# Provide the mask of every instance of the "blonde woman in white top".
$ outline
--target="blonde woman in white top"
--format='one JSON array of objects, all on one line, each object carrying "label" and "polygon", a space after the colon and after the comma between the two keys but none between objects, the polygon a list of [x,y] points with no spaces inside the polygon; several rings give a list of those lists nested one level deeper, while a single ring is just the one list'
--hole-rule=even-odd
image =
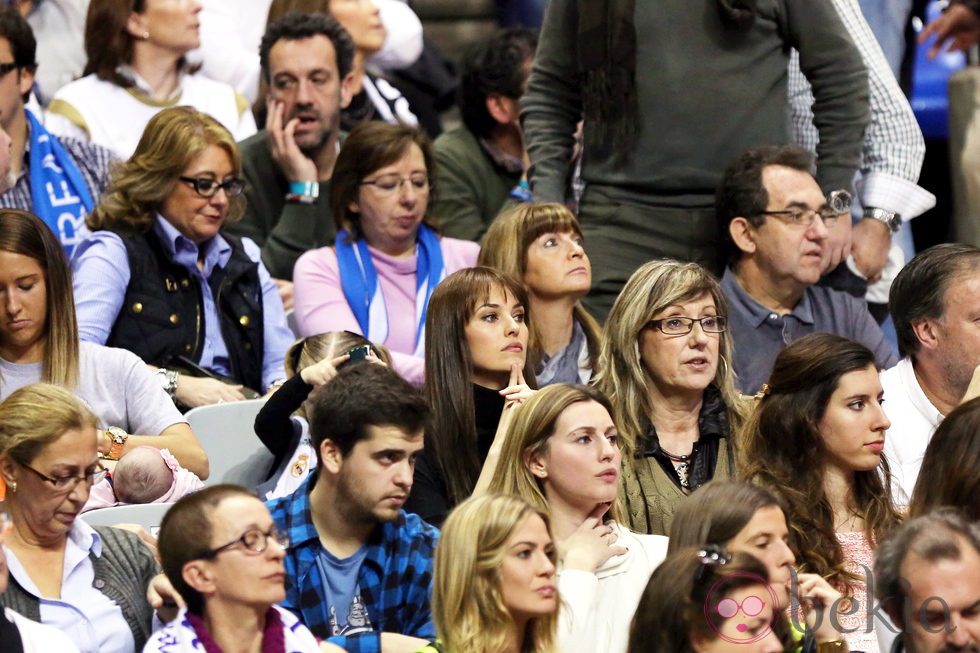
[{"label": "blonde woman in white top", "polygon": [[667,554],[667,537],[636,534],[620,524],[617,502],[621,456],[616,428],[608,401],[600,392],[585,386],[554,384],[539,391],[522,405],[501,448],[495,474],[489,492],[518,495],[536,507],[549,512],[559,556],[558,587],[562,600],[559,615],[559,643],[562,653],[581,651],[623,653],[627,650],[630,621],[651,574]]}]

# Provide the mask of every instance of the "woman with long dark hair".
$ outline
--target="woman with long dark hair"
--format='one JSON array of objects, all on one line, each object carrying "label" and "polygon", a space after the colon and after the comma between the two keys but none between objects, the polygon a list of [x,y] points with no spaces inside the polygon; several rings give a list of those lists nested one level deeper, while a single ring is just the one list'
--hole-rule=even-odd
[{"label": "woman with long dark hair", "polygon": [[853,613],[839,615],[843,627],[853,629],[845,637],[853,650],[875,650],[878,645],[874,624],[866,624],[867,590],[863,568],[871,569],[875,544],[901,521],[892,503],[888,462],[882,455],[885,434],[890,424],[882,409],[883,394],[873,353],[862,345],[832,334],[814,333],[795,341],[780,353],[753,415],[744,426],[739,477],[770,489],[785,500],[789,527],[789,542],[802,571],[820,575],[861,607]]},{"label": "woman with long dark hair", "polygon": [[461,270],[447,277],[431,295],[426,322],[426,373],[425,394],[432,412],[428,426],[425,449],[417,461],[414,487],[405,508],[437,526],[451,508],[465,499],[479,487],[483,489],[489,484],[508,426],[518,405],[533,392],[534,376],[528,353],[527,297],[522,284],[490,268],[478,267]]}]

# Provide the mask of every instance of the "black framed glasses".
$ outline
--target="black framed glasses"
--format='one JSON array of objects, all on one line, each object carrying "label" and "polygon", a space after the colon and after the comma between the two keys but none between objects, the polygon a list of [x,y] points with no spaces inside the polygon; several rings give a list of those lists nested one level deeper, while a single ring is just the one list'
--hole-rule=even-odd
[{"label": "black framed glasses", "polygon": [[400,191],[404,182],[409,182],[416,191],[426,191],[429,187],[429,178],[427,174],[419,172],[413,174],[406,178],[399,177],[398,175],[386,175],[373,180],[366,181],[362,181],[360,185],[368,185],[373,186],[380,192],[384,194],[392,194]]},{"label": "black framed glasses", "polygon": [[221,183],[214,179],[205,177],[196,178],[180,176],[178,179],[193,186],[196,193],[201,196],[206,198],[210,198],[216,195],[219,190],[224,190],[228,197],[235,197],[241,194],[245,187],[245,181],[237,177]]},{"label": "black framed glasses", "polygon": [[4,63],[0,63],[0,78],[6,75],[10,72],[22,66],[15,62],[6,62]]},{"label": "black framed glasses", "polygon": [[81,482],[85,482],[90,486],[99,482],[107,476],[108,470],[100,464],[94,471],[88,472],[83,475],[75,476],[49,477],[30,466],[19,462],[20,465],[51,485],[58,492],[68,493],[72,490]]},{"label": "black framed glasses", "polygon": [[276,540],[283,548],[288,548],[289,544],[288,536],[284,533],[280,533],[274,525],[269,532],[264,532],[257,528],[249,529],[240,537],[226,544],[202,553],[198,559],[213,559],[221,552],[240,545],[248,552],[259,554],[267,550],[270,538]]},{"label": "black framed glasses", "polygon": [[655,328],[667,335],[685,335],[691,332],[695,323],[699,323],[704,333],[721,333],[727,331],[727,318],[723,316],[708,316],[700,318],[694,318],[678,316],[649,321],[646,328]]},{"label": "black framed glasses", "polygon": [[840,216],[850,214],[852,203],[852,197],[849,191],[843,190],[830,191],[827,197],[827,207],[817,211],[803,208],[796,208],[774,211],[761,211],[758,215],[778,217],[788,224],[792,224],[807,228],[813,223],[818,215],[826,226],[833,226],[837,222]]}]

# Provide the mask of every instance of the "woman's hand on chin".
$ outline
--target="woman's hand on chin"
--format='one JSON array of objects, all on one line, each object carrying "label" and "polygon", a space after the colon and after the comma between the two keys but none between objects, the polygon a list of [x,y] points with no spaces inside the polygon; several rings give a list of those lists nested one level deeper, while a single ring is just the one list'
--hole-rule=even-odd
[{"label": "woman's hand on chin", "polygon": [[[795,600],[804,599],[802,606],[804,611],[806,624],[813,632],[814,637],[818,643],[837,641],[842,639],[842,635],[834,626],[833,621],[830,617],[829,610],[843,595],[835,589],[822,577],[816,574],[808,573],[798,573],[798,594]],[[835,608],[838,612],[846,610],[847,606],[839,605]]]},{"label": "woman's hand on chin", "polygon": [[598,506],[572,535],[556,544],[565,569],[572,569],[593,573],[610,558],[627,553],[627,548],[615,544],[617,537],[610,526],[601,521],[603,516],[610,508],[610,504],[604,503]]},{"label": "woman's hand on chin", "polygon": [[180,403],[191,408],[219,403],[244,400],[246,396],[241,392],[242,386],[230,385],[216,379],[190,376],[181,373],[175,395]]},{"label": "woman's hand on chin", "polygon": [[504,408],[505,411],[513,408],[521,404],[527,399],[534,395],[537,391],[532,389],[527,385],[523,375],[523,370],[521,365],[517,363],[513,363],[511,369],[511,374],[508,386],[499,391],[506,401]]}]

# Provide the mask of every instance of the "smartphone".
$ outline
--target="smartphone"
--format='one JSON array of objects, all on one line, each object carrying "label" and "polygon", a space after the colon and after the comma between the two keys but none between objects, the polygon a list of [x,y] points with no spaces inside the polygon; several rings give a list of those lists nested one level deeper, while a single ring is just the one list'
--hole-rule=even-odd
[{"label": "smartphone", "polygon": [[370,345],[363,345],[365,346],[356,347],[346,352],[350,357],[347,363],[351,363],[364,360],[370,352]]}]

